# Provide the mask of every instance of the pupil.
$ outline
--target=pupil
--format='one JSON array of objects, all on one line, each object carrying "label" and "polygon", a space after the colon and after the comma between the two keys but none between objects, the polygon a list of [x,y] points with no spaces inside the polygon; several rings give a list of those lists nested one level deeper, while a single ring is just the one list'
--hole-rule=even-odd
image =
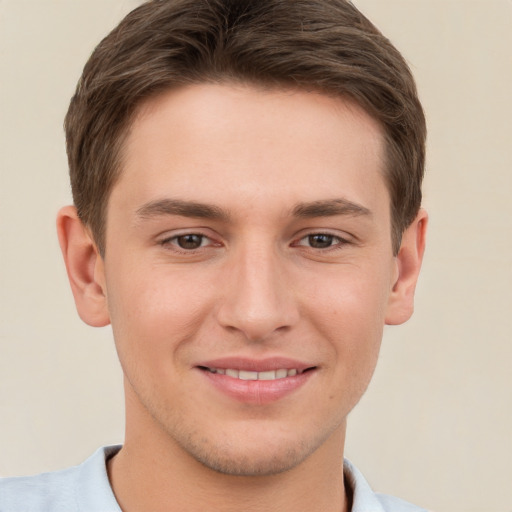
[{"label": "pupil", "polygon": [[331,246],[333,241],[333,237],[332,235],[322,234],[317,234],[313,235],[309,235],[309,242],[311,247],[316,248],[327,248]]},{"label": "pupil", "polygon": [[184,249],[196,249],[200,247],[202,242],[202,235],[190,234],[188,235],[179,236],[177,240],[179,246]]}]

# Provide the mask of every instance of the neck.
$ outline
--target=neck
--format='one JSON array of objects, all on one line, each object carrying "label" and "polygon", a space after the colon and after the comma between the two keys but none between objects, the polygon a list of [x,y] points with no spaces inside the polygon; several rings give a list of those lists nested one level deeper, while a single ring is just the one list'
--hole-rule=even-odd
[{"label": "neck", "polygon": [[171,454],[168,459],[160,452],[157,456],[153,449],[126,443],[118,455],[109,462],[109,475],[114,492],[123,512],[136,512],[146,510],[157,512],[189,512],[201,510],[221,510],[225,512],[238,512],[242,510],[249,512],[347,512],[341,460],[334,466],[326,466],[315,454],[294,469],[276,475],[252,477],[225,475],[215,472],[193,460],[186,464],[180,463],[180,457]]},{"label": "neck", "polygon": [[345,429],[345,425],[333,432],[320,447],[295,467],[281,473],[262,476],[239,476],[220,473],[207,467],[193,458],[174,441],[167,433],[156,427],[153,418],[134,418],[127,414],[125,444],[121,450],[108,464],[109,478],[115,495],[123,512],[137,512],[147,510],[154,512],[195,512],[201,510],[221,510],[225,512],[317,512],[348,512],[348,508],[344,485],[342,460]]}]

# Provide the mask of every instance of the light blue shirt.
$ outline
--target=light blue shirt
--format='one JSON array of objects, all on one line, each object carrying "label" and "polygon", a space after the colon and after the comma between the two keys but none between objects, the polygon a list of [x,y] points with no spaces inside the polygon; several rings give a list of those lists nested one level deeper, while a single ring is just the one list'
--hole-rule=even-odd
[{"label": "light blue shirt", "polygon": [[[106,468],[106,460],[119,451],[120,445],[101,448],[82,464],[64,470],[28,477],[0,478],[0,512],[121,512],[110,485]],[[426,512],[426,511],[397,498],[373,492],[362,474],[349,462],[345,460],[344,467],[345,479],[352,492],[353,498],[352,512]]]}]

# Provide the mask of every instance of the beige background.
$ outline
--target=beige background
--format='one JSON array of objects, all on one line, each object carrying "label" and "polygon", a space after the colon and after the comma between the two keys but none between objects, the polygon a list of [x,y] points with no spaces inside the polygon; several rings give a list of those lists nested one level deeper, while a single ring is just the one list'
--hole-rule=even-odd
[{"label": "beige background", "polygon": [[[347,455],[361,468],[376,489],[395,494],[440,512],[512,512],[512,211],[510,199],[512,192],[512,4],[511,0],[355,0],[356,4],[390,37],[408,59],[416,75],[430,126],[425,203],[431,215],[429,246],[417,295],[417,312],[408,325],[387,329],[380,362],[371,388],[350,418]],[[82,325],[75,312],[56,241],[54,219],[58,206],[70,202],[62,127],[66,106],[85,60],[98,40],[138,1],[131,0],[0,0],[0,474],[4,476],[54,469],[80,462],[99,445],[122,441],[123,426],[121,378],[109,329],[96,330]]]}]

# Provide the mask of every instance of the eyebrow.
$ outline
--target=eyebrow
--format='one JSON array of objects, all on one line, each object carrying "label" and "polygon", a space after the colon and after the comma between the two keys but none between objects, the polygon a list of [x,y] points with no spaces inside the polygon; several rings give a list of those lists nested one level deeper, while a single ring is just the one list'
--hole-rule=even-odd
[{"label": "eyebrow", "polygon": [[293,210],[293,215],[297,217],[304,218],[324,217],[340,215],[357,216],[371,216],[371,211],[366,207],[345,199],[334,199],[330,200],[322,200],[305,203],[301,203],[295,206]]},{"label": "eyebrow", "polygon": [[230,217],[227,212],[217,206],[198,202],[166,198],[149,202],[138,208],[136,213],[138,217],[144,220],[156,217],[168,215],[176,215],[193,218],[200,218],[218,220],[226,220]]},{"label": "eyebrow", "polygon": [[[218,206],[205,203],[175,199],[167,198],[148,202],[136,210],[137,217],[143,220],[147,220],[156,217],[170,215],[175,215],[193,218],[213,219],[214,220],[227,221],[230,217],[229,213]],[[341,215],[356,216],[371,216],[371,211],[363,206],[348,200],[339,198],[341,199],[322,200],[300,203],[295,206],[292,211],[292,216],[300,218],[306,218],[325,217]]]}]

